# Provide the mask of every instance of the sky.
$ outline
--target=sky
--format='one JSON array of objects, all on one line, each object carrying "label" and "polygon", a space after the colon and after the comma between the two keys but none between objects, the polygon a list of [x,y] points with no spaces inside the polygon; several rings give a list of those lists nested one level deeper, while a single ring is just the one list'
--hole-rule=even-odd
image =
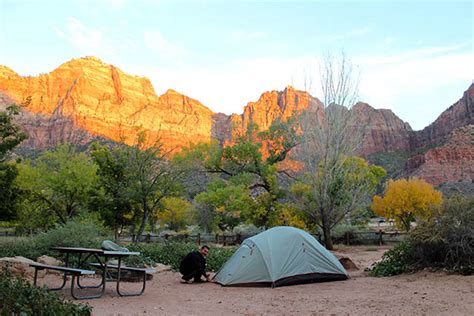
[{"label": "sky", "polygon": [[359,99],[376,108],[390,109],[417,131],[431,123],[447,108],[458,100],[474,80],[473,28],[473,1],[225,1],[80,0],[0,0],[0,64],[6,65],[22,75],[36,75],[49,72],[70,59],[87,56],[96,56],[106,63],[114,65],[132,75],[144,76],[151,80],[158,96],[171,88],[201,102],[215,112],[240,113],[248,102],[256,101],[264,91],[283,90],[288,84],[303,90],[311,80],[310,94],[318,98],[319,66],[324,55],[339,56],[342,50],[358,71]]}]

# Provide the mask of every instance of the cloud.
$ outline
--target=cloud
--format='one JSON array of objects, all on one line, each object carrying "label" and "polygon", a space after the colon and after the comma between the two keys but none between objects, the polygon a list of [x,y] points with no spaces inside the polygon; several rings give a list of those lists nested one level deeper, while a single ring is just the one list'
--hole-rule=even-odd
[{"label": "cloud", "polygon": [[[77,49],[87,54],[95,54],[102,50],[109,49],[105,47],[104,37],[101,31],[88,27],[79,20],[75,18],[68,18],[68,22],[66,27],[66,31],[62,32],[63,38],[64,38]],[[60,29],[58,34],[62,34],[61,33]]]},{"label": "cloud", "polygon": [[117,30],[110,30],[91,27],[87,25],[77,18],[69,17],[64,28],[55,27],[54,29],[57,36],[66,41],[77,51],[79,55],[93,55],[105,58],[110,58],[111,60],[116,60],[121,51],[132,52],[136,50],[136,44],[132,37],[126,34],[126,32],[117,32]]},{"label": "cloud", "polygon": [[183,47],[178,44],[172,42],[167,39],[157,30],[147,31],[143,33],[145,44],[149,49],[163,57],[181,57],[189,53],[184,47]]}]

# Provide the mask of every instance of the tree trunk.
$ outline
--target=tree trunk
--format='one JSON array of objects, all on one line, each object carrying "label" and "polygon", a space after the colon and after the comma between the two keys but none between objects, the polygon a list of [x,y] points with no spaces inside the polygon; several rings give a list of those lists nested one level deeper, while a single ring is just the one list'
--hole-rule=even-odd
[{"label": "tree trunk", "polygon": [[333,250],[333,244],[331,236],[331,227],[328,219],[326,217],[328,216],[324,216],[322,220],[322,226],[324,237],[324,243],[327,250]]},{"label": "tree trunk", "polygon": [[147,201],[143,201],[143,215],[139,230],[138,230],[135,242],[137,242],[142,234],[143,234],[146,224],[147,223],[149,214],[148,205]]}]

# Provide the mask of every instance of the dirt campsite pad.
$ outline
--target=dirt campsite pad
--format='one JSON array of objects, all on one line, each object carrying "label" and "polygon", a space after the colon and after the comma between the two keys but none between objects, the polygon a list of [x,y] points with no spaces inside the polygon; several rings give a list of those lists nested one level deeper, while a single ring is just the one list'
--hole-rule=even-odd
[{"label": "dirt campsite pad", "polygon": [[[339,249],[337,253],[350,257],[360,269],[349,271],[352,279],[345,281],[318,283],[281,287],[273,289],[266,287],[223,287],[214,283],[186,284],[180,283],[180,274],[168,271],[155,274],[153,280],[147,282],[147,288],[144,294],[138,297],[118,297],[114,290],[114,284],[110,284],[104,297],[87,302],[94,307],[93,315],[227,315],[231,314],[248,315],[276,314],[299,315],[366,315],[385,314],[408,315],[418,314],[435,315],[474,315],[474,276],[449,275],[445,273],[424,271],[413,274],[384,278],[368,277],[362,270],[379,259],[387,248],[361,246]],[[135,284],[127,284],[130,288]]]}]

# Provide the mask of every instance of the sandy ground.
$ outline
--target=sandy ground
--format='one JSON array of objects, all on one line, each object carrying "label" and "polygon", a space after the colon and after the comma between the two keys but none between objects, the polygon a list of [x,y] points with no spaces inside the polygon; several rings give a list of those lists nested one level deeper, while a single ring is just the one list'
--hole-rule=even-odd
[{"label": "sandy ground", "polygon": [[[290,286],[272,289],[265,287],[223,287],[215,283],[189,284],[180,284],[180,275],[170,271],[155,274],[153,280],[147,282],[147,288],[144,294],[138,297],[118,297],[113,284],[109,284],[105,296],[99,299],[86,301],[94,307],[94,315],[227,315],[231,314],[248,315],[424,315],[474,315],[474,276],[449,275],[441,272],[432,272],[424,271],[414,274],[383,278],[368,277],[362,270],[379,259],[386,248],[362,246],[339,249],[337,253],[343,253],[351,258],[361,269],[350,271],[351,280]],[[139,284],[126,282],[124,289],[138,288]]]}]

